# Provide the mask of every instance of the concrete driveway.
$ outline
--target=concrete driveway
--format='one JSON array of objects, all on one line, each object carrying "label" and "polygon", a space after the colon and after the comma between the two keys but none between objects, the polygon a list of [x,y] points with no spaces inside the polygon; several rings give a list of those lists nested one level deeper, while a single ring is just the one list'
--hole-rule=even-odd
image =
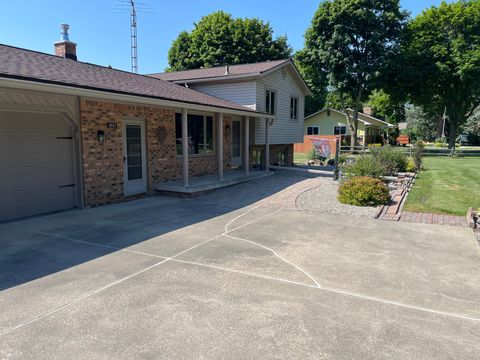
[{"label": "concrete driveway", "polygon": [[385,222],[370,219],[311,214],[274,205],[265,199],[292,192],[292,187],[301,187],[303,178],[276,176],[222,190],[193,200],[157,197],[89,210],[68,212],[0,225],[0,359],[478,359],[480,355],[480,250],[470,229],[443,226]]}]

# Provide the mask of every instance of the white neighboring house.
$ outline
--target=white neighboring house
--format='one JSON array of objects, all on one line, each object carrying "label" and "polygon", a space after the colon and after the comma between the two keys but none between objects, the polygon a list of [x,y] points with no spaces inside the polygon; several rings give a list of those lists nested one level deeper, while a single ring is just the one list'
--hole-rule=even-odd
[{"label": "white neighboring house", "polygon": [[[286,59],[258,63],[213,67],[174,72],[150,74],[150,76],[175,83],[204,93],[249,107],[255,110],[266,112],[274,115],[275,117],[269,128],[270,148],[270,163],[276,165],[293,165],[294,144],[303,141],[305,96],[312,95],[310,90],[291,59]],[[249,122],[250,146],[250,159],[252,165],[257,168],[264,167],[264,163],[266,135],[266,120],[251,118]],[[240,118],[234,119],[231,130],[232,134],[232,157],[233,165],[241,166],[243,155],[244,127],[240,126]]]}]

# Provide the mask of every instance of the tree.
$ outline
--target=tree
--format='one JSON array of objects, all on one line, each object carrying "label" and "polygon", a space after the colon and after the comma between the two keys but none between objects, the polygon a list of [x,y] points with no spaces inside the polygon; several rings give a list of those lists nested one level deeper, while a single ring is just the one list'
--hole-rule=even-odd
[{"label": "tree", "polygon": [[398,40],[406,22],[407,14],[399,9],[399,0],[330,0],[321,3],[313,18],[311,25],[307,30],[305,36],[305,46],[302,57],[303,66],[313,68],[319,73],[326,74],[330,86],[336,89],[341,93],[353,99],[353,118],[348,120],[352,132],[352,145],[357,143],[358,114],[361,103],[366,100],[373,89],[380,87],[381,81],[387,67],[398,51],[399,45]]},{"label": "tree", "polygon": [[316,67],[308,66],[304,58],[306,54],[302,49],[294,55],[294,60],[297,67],[312,93],[312,95],[305,98],[305,116],[312,114],[327,106],[326,101],[326,97],[328,96],[327,89],[328,82],[325,73]]},{"label": "tree", "polygon": [[448,133],[449,147],[454,148],[458,129],[464,124],[480,104],[480,0],[462,0],[455,3],[442,2],[439,7],[433,7],[425,11],[417,17],[409,24],[406,38],[404,42],[402,54],[404,68],[402,72],[404,76],[402,83],[407,90],[413,103],[429,108],[433,102],[442,114],[445,108],[448,116]]},{"label": "tree", "polygon": [[407,127],[406,132],[411,138],[416,139],[431,141],[435,139],[438,135],[439,117],[428,113],[420,106],[416,106],[412,104],[407,104],[405,107],[405,119],[407,123]]},{"label": "tree", "polygon": [[194,24],[194,28],[191,32],[183,31],[174,41],[168,53],[169,71],[176,71],[204,67],[210,67],[220,65],[231,65],[289,58],[293,50],[288,45],[286,35],[273,39],[273,31],[269,23],[256,18],[235,19],[229,14],[222,11],[218,11],[203,17],[198,23]]},{"label": "tree", "polygon": [[387,93],[383,90],[374,90],[369,97],[365,105],[372,107],[375,116],[389,123],[393,124],[397,124],[401,122],[405,121],[405,104],[403,101],[395,99],[393,96]]}]

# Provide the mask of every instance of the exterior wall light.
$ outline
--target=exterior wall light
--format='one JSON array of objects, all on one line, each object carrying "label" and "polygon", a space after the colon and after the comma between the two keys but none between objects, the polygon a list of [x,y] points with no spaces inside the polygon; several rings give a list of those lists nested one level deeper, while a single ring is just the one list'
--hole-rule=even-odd
[{"label": "exterior wall light", "polygon": [[105,138],[105,134],[103,130],[98,130],[97,133],[97,139],[99,144],[102,145],[104,144]]}]

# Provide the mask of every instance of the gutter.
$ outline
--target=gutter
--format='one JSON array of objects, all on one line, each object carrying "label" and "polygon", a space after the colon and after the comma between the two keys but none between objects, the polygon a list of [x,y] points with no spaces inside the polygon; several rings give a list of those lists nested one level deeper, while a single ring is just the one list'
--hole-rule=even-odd
[{"label": "gutter", "polygon": [[107,100],[141,104],[174,108],[178,109],[183,108],[190,110],[219,113],[220,112],[228,114],[273,119],[273,115],[260,112],[246,108],[245,110],[227,108],[218,106],[186,102],[178,100],[171,100],[149,96],[132,95],[127,93],[117,92],[113,90],[102,90],[94,89],[78,86],[53,84],[49,82],[34,81],[12,78],[0,77],[0,86],[9,88],[25,90],[40,91],[59,94],[94,98]]}]

